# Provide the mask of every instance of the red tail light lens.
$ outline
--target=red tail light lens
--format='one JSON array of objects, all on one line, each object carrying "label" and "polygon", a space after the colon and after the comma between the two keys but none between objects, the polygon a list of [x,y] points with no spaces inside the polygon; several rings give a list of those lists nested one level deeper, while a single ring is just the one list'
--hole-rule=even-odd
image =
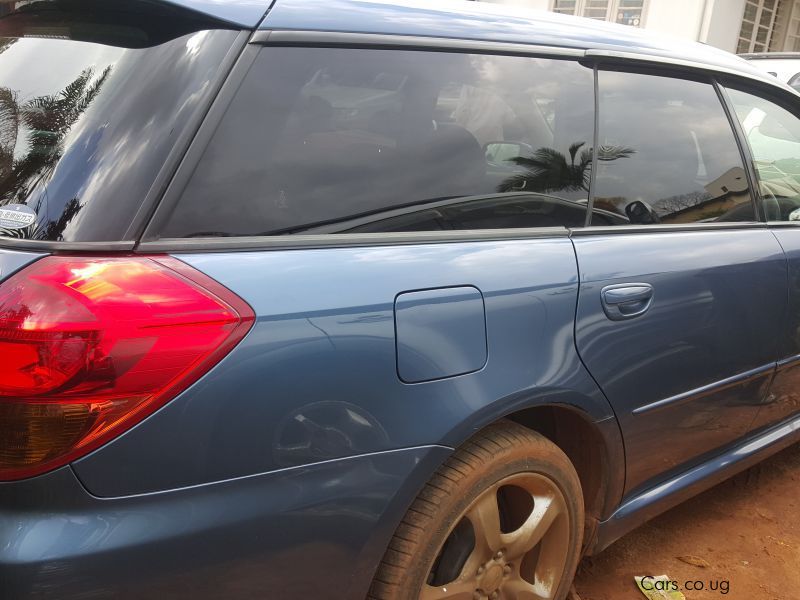
[{"label": "red tail light lens", "polygon": [[251,327],[255,316],[249,306],[228,289],[176,259],[163,257],[83,258],[51,256],[42,259],[0,284],[0,480],[20,479],[45,472],[82,456],[133,426],[201,377],[239,342]]}]

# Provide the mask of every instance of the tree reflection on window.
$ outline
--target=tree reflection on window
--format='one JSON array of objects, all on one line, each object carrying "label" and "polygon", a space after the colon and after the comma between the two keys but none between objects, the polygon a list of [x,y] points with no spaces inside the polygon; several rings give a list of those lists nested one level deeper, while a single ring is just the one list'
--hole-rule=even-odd
[{"label": "tree reflection on window", "polygon": [[[569,146],[569,160],[563,154],[552,148],[540,148],[530,156],[517,156],[508,160],[526,171],[512,175],[498,186],[498,192],[527,191],[545,193],[551,193],[561,191],[589,191],[593,153],[591,148],[585,148],[586,142],[576,142]],[[621,146],[600,146],[597,153],[597,161],[609,162],[631,156],[635,153],[634,149]]]},{"label": "tree reflection on window", "polygon": [[[65,138],[97,96],[110,74],[112,67],[108,67],[96,78],[94,69],[87,68],[61,91],[52,95],[40,95],[19,105],[17,94],[8,88],[0,88],[0,205],[22,202],[37,186],[46,185],[63,155]],[[32,225],[24,230],[12,230],[0,229],[0,235],[31,238],[59,239],[65,228],[81,209],[78,198],[69,201],[57,220]],[[26,146],[24,153],[16,151],[20,139],[25,140]],[[41,194],[39,203],[46,201],[46,194]],[[41,205],[33,207],[41,215]]]}]

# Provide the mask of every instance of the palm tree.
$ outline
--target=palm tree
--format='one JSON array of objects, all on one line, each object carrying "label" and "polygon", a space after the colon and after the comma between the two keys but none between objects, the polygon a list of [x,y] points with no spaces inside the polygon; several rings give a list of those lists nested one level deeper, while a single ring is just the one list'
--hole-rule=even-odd
[{"label": "palm tree", "polygon": [[53,221],[49,221],[45,227],[41,227],[39,231],[44,233],[38,237],[42,239],[54,241],[60,240],[63,233],[69,223],[81,209],[80,202],[76,197],[67,202],[57,220]]},{"label": "palm tree", "polygon": [[[569,148],[569,160],[557,150],[544,147],[535,151],[532,156],[520,156],[510,159],[515,165],[526,168],[526,172],[516,174],[503,181],[498,187],[498,192],[509,192],[521,190],[545,193],[561,191],[574,191],[583,190],[588,192],[591,176],[591,167],[593,159],[592,149],[583,148],[586,142],[575,142]],[[597,152],[598,161],[608,162],[628,157],[635,153],[634,149],[621,146],[600,146]]]},{"label": "palm tree", "polygon": [[[13,155],[16,144],[19,125],[19,107],[17,101],[17,96],[13,91],[6,88],[0,88],[0,182],[10,175],[13,165]],[[0,55],[17,42],[19,38],[0,38]]]},{"label": "palm tree", "polygon": [[14,162],[14,150],[16,146],[19,127],[19,109],[16,94],[7,88],[0,88],[0,181],[5,181],[12,174]]},{"label": "palm tree", "polygon": [[[36,186],[48,180],[63,155],[65,140],[70,131],[97,96],[110,74],[112,67],[108,67],[96,78],[93,68],[87,68],[73,81],[57,94],[38,96],[18,106],[16,92],[5,88],[0,89],[0,193],[1,203],[23,202]],[[60,235],[68,223],[81,208],[77,199],[72,199],[56,222],[40,226],[39,231],[52,235]],[[14,159],[14,150],[17,144],[20,128],[23,124],[27,132],[27,152],[18,159]],[[31,233],[16,231],[15,235]]]},{"label": "palm tree", "polygon": [[94,72],[91,68],[86,69],[72,82],[57,94],[36,97],[25,103],[19,110],[19,117],[30,133],[28,138],[29,152],[14,163],[12,177],[0,184],[0,197],[23,195],[37,183],[47,178],[60,160],[63,153],[63,142],[69,132],[97,95],[110,74],[111,67],[107,67],[98,79],[92,83]]}]

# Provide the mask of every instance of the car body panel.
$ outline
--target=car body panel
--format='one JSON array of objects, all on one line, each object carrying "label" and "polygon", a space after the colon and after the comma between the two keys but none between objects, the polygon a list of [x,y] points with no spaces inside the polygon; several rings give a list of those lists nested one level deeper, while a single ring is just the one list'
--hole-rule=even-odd
[{"label": "car body panel", "polygon": [[[770,381],[786,307],[786,260],[780,246],[767,228],[700,232],[677,232],[625,235],[578,236],[574,240],[581,272],[581,289],[576,321],[576,342],[581,357],[615,409],[626,444],[627,466],[626,494],[637,493],[744,436],[755,418]],[[617,322],[607,317],[601,304],[601,289],[624,283],[652,285],[653,302],[643,315]]]},{"label": "car body panel", "polygon": [[788,305],[779,341],[777,368],[769,395],[765,398],[756,419],[752,425],[752,429],[757,430],[775,425],[787,419],[792,418],[800,411],[800,231],[795,227],[773,229],[773,233],[785,251],[788,263]]},{"label": "car body panel", "polygon": [[796,417],[736,443],[723,451],[653,487],[626,500],[615,512],[613,516],[599,524],[596,538],[588,553],[595,554],[606,548],[623,535],[658,515],[746,469],[800,440],[800,418]]},{"label": "car body panel", "polygon": [[0,484],[0,577],[3,599],[164,598],[195,600],[255,596],[341,600],[363,600],[374,569],[406,508],[430,474],[451,453],[447,448],[427,447],[374,454],[170,492],[119,499],[99,499],[88,494],[68,467],[28,481]]},{"label": "car body panel", "polygon": [[[577,271],[573,247],[567,236],[519,241],[465,243],[264,252],[188,254],[177,257],[225,285],[251,305],[258,321],[240,345],[199,382],[148,419],[98,451],[74,463],[75,470],[94,495],[120,496],[195,485],[358,454],[430,444],[459,445],[483,419],[544,403],[559,403],[585,412],[589,421],[599,421],[614,414],[577,357],[573,340],[573,322],[577,293]],[[407,291],[465,286],[480,290],[485,304],[488,361],[476,372],[422,383],[406,384],[398,377],[393,309],[396,296]],[[409,332],[408,344],[426,344],[419,332]]]},{"label": "car body panel", "polygon": [[17,271],[22,268],[45,255],[45,254],[22,251],[18,251],[7,249],[0,249],[0,281],[9,277]]}]

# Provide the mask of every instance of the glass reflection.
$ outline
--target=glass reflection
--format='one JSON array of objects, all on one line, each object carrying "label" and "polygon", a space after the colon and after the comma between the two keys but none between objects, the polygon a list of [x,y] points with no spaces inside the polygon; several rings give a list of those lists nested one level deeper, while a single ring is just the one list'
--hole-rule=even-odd
[{"label": "glass reflection", "polygon": [[709,83],[637,73],[601,71],[599,75],[600,103],[599,125],[600,141],[605,147],[625,148],[624,160],[598,161],[594,208],[612,212],[624,217],[631,224],[677,224],[702,222],[755,220],[751,196],[741,158],[732,130],[713,86]]},{"label": "glass reflection", "polygon": [[[236,34],[232,31],[195,32],[196,27],[164,19],[154,25],[141,14],[120,25],[100,9],[90,14],[58,14],[60,36],[26,37],[31,23],[17,14],[0,19],[0,47],[0,206],[25,204],[36,213],[35,223],[23,228],[2,227],[0,236],[59,241],[112,241],[122,240],[181,131],[199,105],[210,99],[211,87],[207,85]],[[190,44],[197,39],[203,44]]]},{"label": "glass reflection", "polygon": [[768,100],[736,89],[727,90],[748,141],[754,160],[759,179],[761,193],[768,221],[800,221],[800,121],[793,113],[779,105]]},{"label": "glass reflection", "polygon": [[[525,172],[516,174],[500,184],[498,191],[510,191],[518,189],[529,189],[540,192],[548,192],[561,190],[574,191],[582,190],[588,194],[591,177],[591,167],[593,159],[591,148],[585,148],[586,142],[578,142],[570,145],[569,150],[570,160],[553,148],[541,148],[528,156],[518,156],[508,159],[515,164],[524,168]],[[632,155],[635,151],[629,148],[604,146],[598,150],[598,161],[612,161]]]},{"label": "glass reflection", "polygon": [[588,194],[581,175],[554,162],[541,168],[538,178],[531,176],[532,163],[514,163],[518,157],[571,156],[574,164],[584,159],[593,130],[593,79],[591,70],[573,61],[521,57],[349,49],[268,48],[262,52],[216,133],[179,204],[162,233],[163,237],[239,236],[358,231],[404,231],[551,226],[580,226],[584,223]]},{"label": "glass reflection", "polygon": [[[78,77],[58,93],[38,96],[18,105],[16,92],[7,88],[0,88],[0,147],[4,149],[0,164],[0,195],[4,204],[25,202],[33,190],[47,182],[63,155],[65,137],[94,100],[109,77],[112,67],[108,65],[97,78],[93,68],[84,69]],[[56,220],[15,230],[0,228],[0,235],[30,238],[38,237],[36,229],[44,233],[43,239],[59,240],[68,223],[76,216],[81,207],[77,197],[66,202],[64,209]],[[38,214],[41,210],[41,205],[46,199],[46,195],[41,194],[35,208]],[[19,138],[25,138],[21,144]]]}]

